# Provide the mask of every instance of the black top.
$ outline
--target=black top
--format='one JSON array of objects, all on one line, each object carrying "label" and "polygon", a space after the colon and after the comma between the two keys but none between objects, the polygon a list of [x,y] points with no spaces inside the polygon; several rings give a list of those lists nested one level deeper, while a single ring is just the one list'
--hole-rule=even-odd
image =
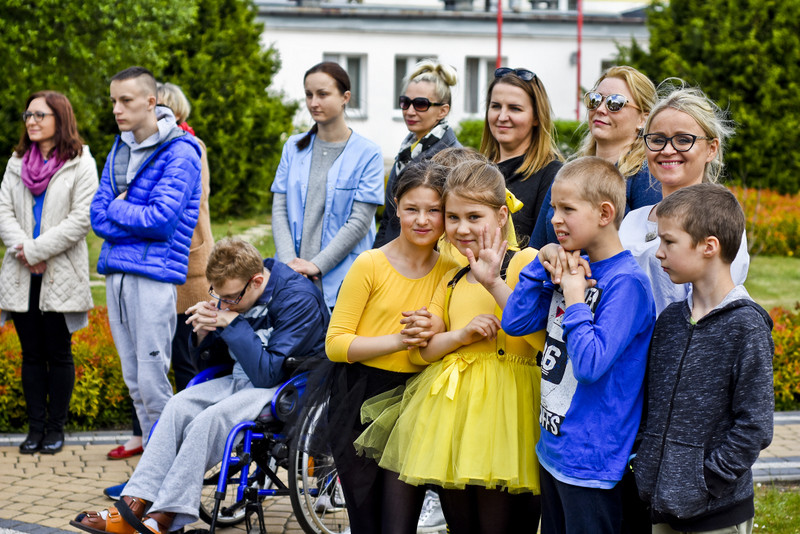
[{"label": "black top", "polygon": [[522,155],[504,161],[497,164],[506,181],[506,186],[524,205],[522,209],[516,213],[512,214],[512,218],[520,245],[527,245],[539,214],[544,199],[556,174],[564,163],[554,160],[540,169],[525,180],[523,175],[516,172],[526,156]]}]

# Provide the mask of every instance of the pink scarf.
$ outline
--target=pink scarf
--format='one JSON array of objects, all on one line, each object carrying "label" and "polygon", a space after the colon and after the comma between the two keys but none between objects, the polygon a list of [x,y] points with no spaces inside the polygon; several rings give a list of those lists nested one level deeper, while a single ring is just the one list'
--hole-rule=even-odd
[{"label": "pink scarf", "polygon": [[57,150],[54,149],[50,159],[45,162],[38,148],[38,143],[33,142],[22,158],[21,178],[24,184],[31,192],[35,196],[42,194],[46,189],[51,179],[57,171],[61,169],[65,163],[57,158]]}]

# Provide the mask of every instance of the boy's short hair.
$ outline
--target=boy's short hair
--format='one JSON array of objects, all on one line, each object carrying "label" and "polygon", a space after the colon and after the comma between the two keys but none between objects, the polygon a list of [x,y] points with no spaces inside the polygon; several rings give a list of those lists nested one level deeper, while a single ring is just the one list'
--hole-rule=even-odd
[{"label": "boy's short hair", "polygon": [[111,81],[124,81],[124,80],[141,78],[140,83],[147,91],[148,95],[157,96],[157,83],[154,76],[150,70],[140,66],[133,66],[119,72],[112,76]]},{"label": "boy's short hair", "polygon": [[656,212],[658,218],[674,218],[691,237],[694,245],[711,236],[716,237],[720,244],[720,257],[726,263],[732,263],[738,252],[745,229],[745,218],[742,208],[734,195],[722,185],[708,183],[702,183],[679,189],[662,200],[658,205]]},{"label": "boy's short hair", "polygon": [[583,199],[598,207],[602,202],[610,202],[616,209],[614,224],[618,230],[625,214],[626,200],[626,181],[614,164],[595,156],[584,156],[567,163],[558,171],[554,180],[554,184],[558,181],[573,180],[579,184]]},{"label": "boy's short hair", "polygon": [[248,280],[253,276],[263,271],[263,259],[257,249],[251,244],[239,238],[226,237],[217,242],[210,253],[206,269],[206,277],[212,286],[219,286],[230,280]]}]

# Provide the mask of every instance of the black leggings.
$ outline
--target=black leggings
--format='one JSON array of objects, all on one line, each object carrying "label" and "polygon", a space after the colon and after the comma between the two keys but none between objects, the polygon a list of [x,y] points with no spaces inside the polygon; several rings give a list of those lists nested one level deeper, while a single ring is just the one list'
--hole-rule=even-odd
[{"label": "black leggings", "polygon": [[75,381],[75,370],[71,346],[71,336],[62,313],[40,311],[39,304],[42,277],[32,275],[29,299],[29,311],[24,313],[12,312],[11,316],[20,340],[22,352],[22,385],[27,408],[29,432],[63,432],[68,413],[69,405]]},{"label": "black leggings", "polygon": [[537,533],[541,509],[540,496],[529,493],[511,494],[501,490],[468,485],[464,490],[438,489],[443,510],[450,534],[498,534]]}]

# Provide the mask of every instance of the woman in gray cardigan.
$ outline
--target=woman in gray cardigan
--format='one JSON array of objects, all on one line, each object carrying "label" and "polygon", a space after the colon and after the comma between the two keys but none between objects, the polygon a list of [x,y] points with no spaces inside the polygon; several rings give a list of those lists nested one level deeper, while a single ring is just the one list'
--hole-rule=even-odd
[{"label": "woman in gray cardigan", "polygon": [[20,446],[20,452],[55,454],[63,448],[64,429],[75,378],[75,371],[71,349],[71,334],[88,324],[87,312],[93,305],[89,284],[88,250],[85,238],[90,228],[89,207],[98,184],[96,163],[79,136],[71,104],[64,95],[49,90],[31,94],[22,115],[25,126],[21,139],[8,163],[0,189],[0,237],[7,248],[0,270],[0,325],[10,314],[19,336],[22,350],[22,383],[27,409],[29,428],[28,436]]}]

